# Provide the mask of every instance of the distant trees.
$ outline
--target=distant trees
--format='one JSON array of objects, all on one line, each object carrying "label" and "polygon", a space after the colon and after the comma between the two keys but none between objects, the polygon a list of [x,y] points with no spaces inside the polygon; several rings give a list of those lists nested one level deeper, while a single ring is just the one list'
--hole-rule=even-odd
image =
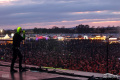
[{"label": "distant trees", "polygon": [[74,33],[74,29],[66,28],[64,26],[60,28],[56,26],[53,26],[53,27],[49,29],[43,28],[35,28],[33,29],[34,33]]},{"label": "distant trees", "polygon": [[63,26],[60,28],[56,26],[52,26],[54,27],[48,29],[44,28],[35,28],[33,29],[34,33],[116,33],[120,32],[120,26],[115,27],[115,26],[110,27],[112,26],[105,27],[101,27],[99,25],[96,29],[94,26],[91,27],[88,25],[79,24],[78,26],[71,28],[66,28]]},{"label": "distant trees", "polygon": [[38,29],[35,27],[33,30],[34,33],[38,33]]},{"label": "distant trees", "polygon": [[[79,25],[72,28],[65,28],[65,26],[62,26],[61,28],[57,26],[53,26],[53,27],[48,29],[46,28],[36,28],[36,27],[33,29],[26,29],[26,33],[28,33],[29,34],[32,30],[32,33],[38,34],[43,33],[120,33],[120,26],[114,26],[100,27],[101,26],[95,27],[93,26],[91,27],[88,25],[79,24]],[[15,33],[16,32],[16,28],[15,30],[3,30],[2,34],[8,34]]]},{"label": "distant trees", "polygon": [[83,24],[76,26],[75,28],[78,34],[79,33],[90,33],[90,29],[89,25],[81,25]]}]

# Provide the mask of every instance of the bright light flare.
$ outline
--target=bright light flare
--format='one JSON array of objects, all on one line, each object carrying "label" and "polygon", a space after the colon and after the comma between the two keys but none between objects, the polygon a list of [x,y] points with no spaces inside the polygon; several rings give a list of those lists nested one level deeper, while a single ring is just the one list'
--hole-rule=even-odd
[{"label": "bright light flare", "polygon": [[14,35],[14,33],[11,33],[11,37],[15,36]]}]

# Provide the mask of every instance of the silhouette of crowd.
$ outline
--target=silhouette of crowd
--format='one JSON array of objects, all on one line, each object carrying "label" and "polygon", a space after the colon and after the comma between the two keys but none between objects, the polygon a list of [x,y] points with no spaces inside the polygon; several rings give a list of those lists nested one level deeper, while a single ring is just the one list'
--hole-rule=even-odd
[{"label": "silhouette of crowd", "polygon": [[[52,39],[48,40],[31,40],[33,41],[26,40],[24,45],[21,42],[21,53],[22,53],[24,57],[23,62],[24,63],[32,65],[43,66],[59,68],[75,70],[90,72],[102,73],[106,73],[107,67],[107,44],[104,42],[100,40],[75,40],[63,41],[59,41]],[[120,55],[120,44],[116,43],[112,43],[114,44],[109,44],[108,47],[109,58],[108,61],[108,69],[109,73],[115,74],[119,74],[120,76],[120,59],[119,61]],[[8,44],[4,45],[0,45],[0,60],[3,61],[11,62],[12,56],[12,49],[11,51],[12,46],[11,44]],[[17,58],[16,62],[20,61]]]}]

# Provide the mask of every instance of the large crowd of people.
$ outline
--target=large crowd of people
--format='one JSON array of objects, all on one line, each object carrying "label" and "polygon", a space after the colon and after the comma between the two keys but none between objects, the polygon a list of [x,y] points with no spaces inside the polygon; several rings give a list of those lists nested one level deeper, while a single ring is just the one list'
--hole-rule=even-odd
[{"label": "large crowd of people", "polygon": [[[84,71],[88,72],[105,73],[107,72],[107,51],[109,55],[108,58],[108,69],[109,73],[115,74],[119,74],[120,76],[120,59],[119,61],[120,55],[120,44],[116,43],[111,44],[107,45],[107,43],[97,40],[75,40],[63,41],[59,41],[52,39],[50,40],[41,40],[35,41],[37,40],[29,41],[25,41],[25,44],[21,44],[21,51],[24,57],[23,59],[23,63],[31,65],[43,66],[59,68],[74,70]],[[3,61],[11,62],[12,58],[12,44],[1,44],[0,47],[0,60]],[[17,58],[16,62],[20,61]],[[108,52],[107,50],[108,47]]]}]

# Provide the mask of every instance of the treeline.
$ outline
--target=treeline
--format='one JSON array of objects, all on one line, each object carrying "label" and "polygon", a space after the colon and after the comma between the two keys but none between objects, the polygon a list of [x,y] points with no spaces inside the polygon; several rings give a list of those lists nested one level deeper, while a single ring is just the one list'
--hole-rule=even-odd
[{"label": "treeline", "polygon": [[114,26],[110,27],[112,26],[103,27],[99,27],[95,28],[94,26],[92,27],[91,27],[88,25],[83,25],[81,24],[77,26],[72,28],[66,28],[64,27],[60,28],[56,26],[53,27],[49,29],[43,28],[34,28],[33,31],[35,33],[119,33],[120,31],[120,26]]},{"label": "treeline", "polygon": [[[48,29],[46,28],[41,28],[27,29],[25,30],[27,34],[33,34],[36,33],[34,34],[45,33],[119,33],[120,31],[120,26],[114,26],[100,27],[101,26],[97,27],[92,26],[94,27],[90,27],[89,25],[85,25],[81,24],[77,26],[72,28],[65,28],[64,26],[60,28],[61,27],[53,26],[53,27]],[[9,34],[17,32],[16,31],[16,29],[12,30],[5,30],[3,29],[1,33],[2,34]]]}]

